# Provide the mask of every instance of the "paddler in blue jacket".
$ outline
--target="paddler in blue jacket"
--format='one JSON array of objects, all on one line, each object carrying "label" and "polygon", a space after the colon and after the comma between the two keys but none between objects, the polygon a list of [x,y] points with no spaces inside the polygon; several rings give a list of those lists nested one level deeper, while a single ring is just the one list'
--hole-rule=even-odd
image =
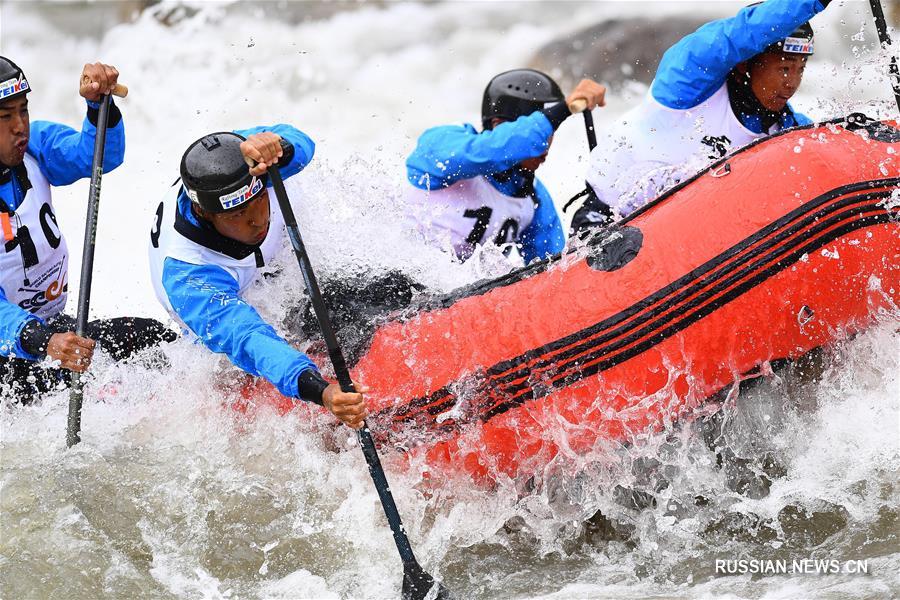
[{"label": "paddler in blue jacket", "polygon": [[[281,212],[269,197],[267,167],[278,163],[284,180],[296,175],[313,159],[314,143],[308,136],[288,124],[209,134],[192,143],[183,155],[180,168],[181,179],[172,186],[157,209],[150,237],[150,269],[156,295],[167,311],[211,351],[226,354],[233,364],[252,375],[266,378],[284,395],[320,404],[349,426],[359,429],[366,415],[362,393],[343,393],[338,385],[326,381],[309,358],[291,346],[242,297],[258,275],[258,269],[269,263],[283,246],[285,227]],[[285,154],[280,141],[288,142],[290,150]],[[251,168],[246,165],[248,159],[256,164]]]},{"label": "paddler in blue jacket", "polygon": [[441,126],[425,130],[406,163],[409,186],[406,197],[419,228],[429,240],[449,248],[462,260],[467,259],[479,244],[515,244],[526,263],[560,252],[565,245],[565,237],[551,196],[535,175],[536,169],[544,162],[555,131],[570,114],[568,104],[577,99],[585,100],[588,110],[604,105],[605,88],[592,80],[582,80],[566,99],[555,81],[543,73],[528,69],[518,69],[499,74],[489,82],[484,92],[482,107],[482,132],[470,124]]},{"label": "paddler in blue jacket", "polygon": [[813,30],[807,22],[826,7],[830,0],[769,0],[743,8],[736,16],[708,23],[681,40],[665,53],[646,98],[606,132],[591,155],[587,180],[593,193],[573,217],[572,232],[581,231],[635,211],[666,190],[734,150],[760,138],[794,126],[808,124],[811,120],[794,110],[788,101],[800,86],[807,60],[813,53]]},{"label": "paddler in blue jacket", "polygon": [[[174,339],[175,334],[154,320],[129,318],[89,321],[86,338],[74,334],[75,320],[64,313],[68,289],[68,251],[64,235],[57,223],[50,186],[64,186],[91,175],[93,152],[101,96],[110,93],[117,83],[118,72],[113,66],[97,63],[84,65],[80,78],[79,93],[86,101],[86,116],[79,131],[62,124],[46,121],[30,121],[28,96],[32,88],[23,71],[9,59],[0,56],[0,397],[24,403],[69,382],[71,371],[84,372],[91,364],[96,340],[115,359],[120,360],[161,341]],[[103,171],[111,171],[123,163],[125,136],[120,109],[110,102]],[[48,356],[55,364],[43,363]]]}]

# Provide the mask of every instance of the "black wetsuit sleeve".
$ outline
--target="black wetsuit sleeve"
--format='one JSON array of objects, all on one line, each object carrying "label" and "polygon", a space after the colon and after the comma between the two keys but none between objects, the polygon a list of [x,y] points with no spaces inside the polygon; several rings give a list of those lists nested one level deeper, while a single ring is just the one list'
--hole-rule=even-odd
[{"label": "black wetsuit sleeve", "polygon": [[298,387],[299,397],[305,400],[319,405],[323,405],[323,394],[329,383],[323,378],[319,372],[312,369],[307,369],[302,372],[298,378]]},{"label": "black wetsuit sleeve", "polygon": [[[120,110],[110,98],[110,104],[108,113],[107,124],[107,128],[113,128],[122,120],[122,115]],[[89,102],[87,110],[87,117],[90,123],[96,127],[97,127],[99,118],[99,103]]]},{"label": "black wetsuit sleeve", "polygon": [[50,327],[35,319],[30,319],[23,328],[20,334],[19,339],[21,347],[31,355],[42,359],[46,356],[48,344],[50,339],[55,332]]},{"label": "black wetsuit sleeve", "polygon": [[555,130],[572,114],[565,102],[559,102],[546,108],[541,111],[547,118],[550,122],[554,130]]}]

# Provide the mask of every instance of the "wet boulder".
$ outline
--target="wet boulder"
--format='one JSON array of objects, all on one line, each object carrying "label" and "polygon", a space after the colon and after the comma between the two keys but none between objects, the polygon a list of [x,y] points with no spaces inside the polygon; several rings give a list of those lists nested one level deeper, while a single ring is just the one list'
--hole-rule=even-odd
[{"label": "wet boulder", "polygon": [[735,512],[728,512],[715,518],[709,523],[704,531],[704,535],[711,540],[744,542],[769,543],[777,539],[778,535],[772,519],[763,518],[753,513]]},{"label": "wet boulder", "polygon": [[825,542],[826,539],[847,527],[849,520],[849,514],[844,507],[823,500],[819,500],[811,505],[790,504],[782,508],[778,515],[778,520],[787,543],[793,547],[815,547]]}]

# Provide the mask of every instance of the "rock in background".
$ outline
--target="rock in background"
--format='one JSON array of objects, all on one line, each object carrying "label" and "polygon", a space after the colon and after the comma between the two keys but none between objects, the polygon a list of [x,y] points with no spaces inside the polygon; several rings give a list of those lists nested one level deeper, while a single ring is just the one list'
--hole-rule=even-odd
[{"label": "rock in background", "polygon": [[614,19],[591,26],[566,37],[552,41],[538,50],[529,63],[530,67],[546,72],[555,78],[564,89],[571,89],[581,78],[588,77],[612,86],[632,79],[648,85],[652,80],[662,54],[677,41],[709,20],[708,18],[693,18],[687,17],[662,20],[651,20],[640,18]]},{"label": "rock in background", "polygon": [[[546,72],[556,79],[564,89],[571,89],[581,78],[588,77],[609,85],[617,86],[634,80],[649,86],[663,53],[676,42],[710,20],[709,16],[694,17],[640,18],[611,19],[580,30],[568,36],[553,40],[536,51],[528,66]],[[891,35],[894,47],[900,47],[900,0],[882,0],[887,19],[892,28]],[[859,13],[868,17],[866,25],[875,37],[867,2]],[[850,30],[842,32],[845,47],[851,45]],[[820,29],[816,35],[824,41],[828,33]],[[824,53],[831,53],[832,49],[824,46]],[[849,50],[843,49],[844,54],[849,56]]]}]

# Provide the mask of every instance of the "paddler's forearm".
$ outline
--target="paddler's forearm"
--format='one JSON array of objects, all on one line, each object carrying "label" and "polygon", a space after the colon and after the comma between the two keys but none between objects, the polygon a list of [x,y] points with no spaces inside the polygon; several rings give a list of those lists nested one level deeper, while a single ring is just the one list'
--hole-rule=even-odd
[{"label": "paddler's forearm", "polygon": [[304,354],[295,349],[276,333],[273,327],[264,321],[254,308],[240,298],[237,281],[222,268],[208,265],[194,265],[168,258],[164,264],[163,283],[170,303],[178,316],[203,343],[212,351],[226,354],[235,365],[252,375],[266,378],[286,396],[298,397],[321,404],[321,394],[327,384],[312,361]]}]

